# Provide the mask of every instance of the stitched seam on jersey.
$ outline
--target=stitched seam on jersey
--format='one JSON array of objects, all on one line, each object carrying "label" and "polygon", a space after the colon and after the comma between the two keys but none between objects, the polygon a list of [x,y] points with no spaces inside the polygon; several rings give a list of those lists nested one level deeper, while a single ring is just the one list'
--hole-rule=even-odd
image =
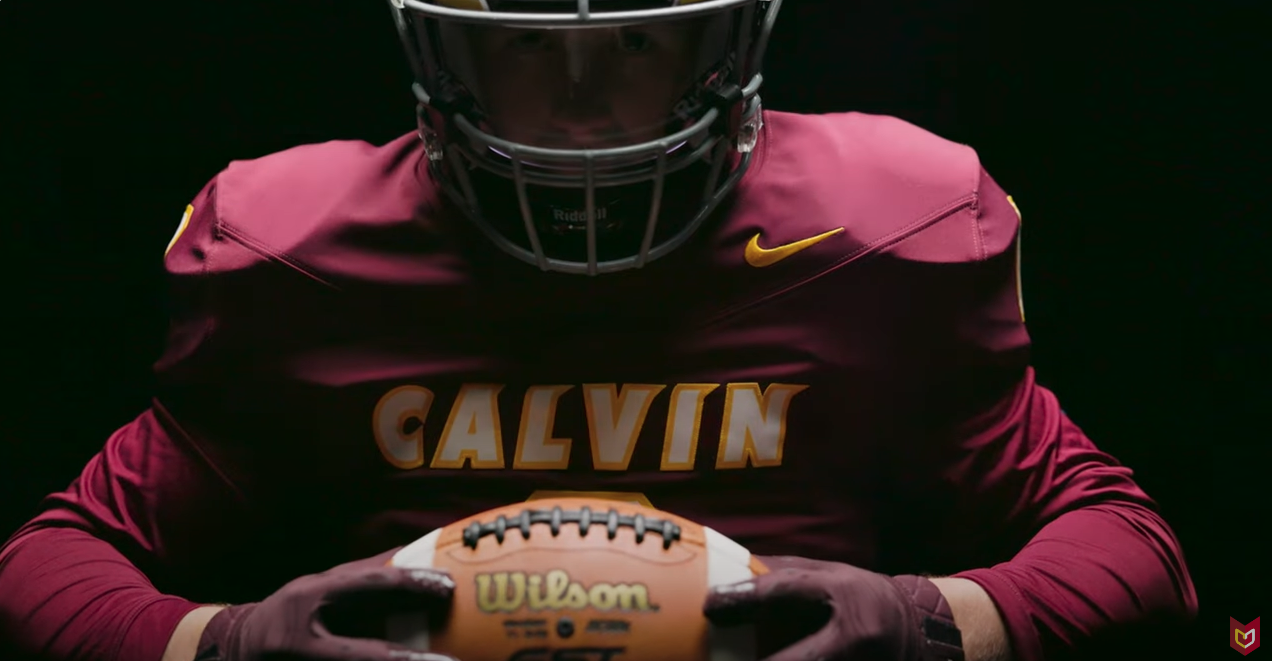
[{"label": "stitched seam on jersey", "polygon": [[979,189],[974,193],[972,225],[972,240],[977,261],[985,261],[987,258],[985,247],[986,242],[985,240],[983,226],[981,222],[981,213],[982,209],[980,202]]},{"label": "stitched seam on jersey", "polygon": [[779,296],[831,273],[851,263],[904,240],[916,233],[949,217],[956,213],[974,205],[976,197],[974,193],[958,199],[942,208],[935,211],[906,226],[866,244],[837,260],[829,266],[809,275],[800,277],[780,285],[766,293],[724,310],[704,322],[701,327],[710,327],[746,310],[763,304]]},{"label": "stitched seam on jersey", "polygon": [[299,260],[292,257],[283,252],[270,249],[262,243],[251,238],[227,224],[222,223],[222,232],[232,238],[248,249],[270,260],[281,264],[318,283],[335,290],[341,289],[333,283],[324,279],[312,269]]}]

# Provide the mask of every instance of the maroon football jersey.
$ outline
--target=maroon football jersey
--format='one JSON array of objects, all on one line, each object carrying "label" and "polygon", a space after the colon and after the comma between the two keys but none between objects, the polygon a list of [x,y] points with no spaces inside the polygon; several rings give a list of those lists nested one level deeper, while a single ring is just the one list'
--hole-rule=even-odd
[{"label": "maroon football jersey", "polygon": [[1017,213],[968,148],[944,141],[897,120],[857,115],[808,118],[770,113],[768,135],[730,206],[693,243],[641,270],[592,278],[541,272],[494,249],[449,216],[418,167],[422,148],[413,134],[381,148],[347,141],[303,147],[227,168],[199,195],[166,260],[180,306],[167,352],[158,365],[161,401],[234,485],[257,499],[336,496],[343,535],[369,536],[375,546],[402,541],[469,514],[548,492],[620,492],[705,523],[757,550],[826,556],[872,565],[883,483],[923,442],[901,432],[939,423],[946,384],[1000,396],[1025,376],[1027,340],[1016,292]]},{"label": "maroon football jersey", "polygon": [[[311,145],[228,166],[196,196],[166,254],[173,319],[153,407],[114,435],[73,486],[55,496],[0,554],[0,603],[32,646],[101,646],[152,657],[190,603],[158,597],[157,589],[191,600],[258,599],[293,577],[406,543],[463,516],[545,494],[590,492],[646,502],[709,526],[761,554],[803,555],[896,572],[967,570],[998,602],[1022,659],[1041,655],[1040,621],[1067,637],[1164,599],[1196,604],[1177,544],[1127,470],[1094,446],[1033,378],[1018,284],[1018,211],[969,149],[896,119],[852,113],[814,116],[770,112],[752,164],[730,201],[685,246],[639,270],[594,277],[542,272],[499,251],[445,204],[421,167],[422,145],[413,133],[381,147],[353,141]],[[1090,566],[1031,574],[1028,561],[1054,569],[1081,536],[1117,540],[1117,552],[1079,554]],[[1085,519],[1057,518],[1083,506]],[[1050,522],[1055,543],[1038,542]],[[1120,502],[1117,513],[1089,507]]]}]

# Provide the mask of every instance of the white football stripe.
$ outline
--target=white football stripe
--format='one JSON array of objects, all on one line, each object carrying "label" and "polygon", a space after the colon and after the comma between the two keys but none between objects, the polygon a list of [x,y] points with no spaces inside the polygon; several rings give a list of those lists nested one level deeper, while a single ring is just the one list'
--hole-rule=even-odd
[{"label": "white football stripe", "polygon": [[[750,567],[751,553],[744,547],[720,533],[703,526],[707,551],[708,587],[713,588],[749,580],[753,577]],[[722,628],[712,627],[710,633],[710,661],[755,661],[756,655],[753,627],[747,625],[738,627]]]},{"label": "white football stripe", "polygon": [[436,529],[413,543],[402,548],[394,555],[391,562],[393,566],[403,567],[413,569],[432,569],[435,555],[437,541],[440,537],[442,530]]},{"label": "white football stripe", "polygon": [[[386,624],[387,640],[415,650],[428,651],[430,646],[427,614],[423,612],[410,612],[390,616]],[[442,531],[437,529],[413,543],[401,549],[392,557],[391,565],[415,569],[433,569],[437,542]]]}]

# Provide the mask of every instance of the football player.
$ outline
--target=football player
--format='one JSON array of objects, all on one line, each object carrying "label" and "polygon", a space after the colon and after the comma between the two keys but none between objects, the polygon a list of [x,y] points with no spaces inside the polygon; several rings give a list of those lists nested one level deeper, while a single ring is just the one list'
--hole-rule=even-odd
[{"label": "football player", "polygon": [[165,255],[174,315],[152,406],[112,436],[69,488],[52,496],[0,551],[0,621],[21,648],[53,658],[102,661],[431,660],[442,657],[324,626],[323,610],[352,593],[403,592],[444,605],[453,587],[446,574],[385,568],[384,553],[463,516],[544,494],[595,493],[648,503],[709,525],[765,557],[774,572],[712,595],[704,610],[717,623],[753,621],[775,659],[1034,661],[1077,650],[1109,632],[1195,614],[1195,592],[1175,536],[1127,469],[1092,443],[1034,378],[1018,283],[1019,211],[971,150],[897,119],[853,113],[810,116],[764,110],[760,98],[762,60],[780,0],[389,0],[416,79],[417,129],[383,146],[347,141],[303,146],[224,168],[192,200]]}]

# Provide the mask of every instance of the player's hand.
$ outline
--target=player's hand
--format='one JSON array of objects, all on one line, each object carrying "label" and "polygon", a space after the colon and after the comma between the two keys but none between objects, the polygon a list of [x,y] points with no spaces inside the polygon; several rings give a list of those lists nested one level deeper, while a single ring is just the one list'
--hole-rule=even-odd
[{"label": "player's hand", "polygon": [[266,661],[278,659],[295,661],[456,661],[443,655],[411,650],[384,640],[336,635],[329,629],[322,616],[324,609],[347,599],[360,600],[382,598],[411,601],[412,606],[430,608],[449,604],[454,584],[444,572],[393,567],[386,565],[396,550],[367,559],[344,564],[324,572],[295,579],[259,603],[231,606],[217,613],[209,622],[201,637],[195,661]]},{"label": "player's hand", "polygon": [[[951,612],[938,588],[925,578],[914,576],[891,577],[845,564],[782,556],[758,558],[770,569],[770,573],[737,584],[716,588],[708,597],[704,612],[716,624],[725,626],[750,623],[755,627],[761,653],[767,661],[847,660],[856,661],[930,661],[963,659]],[[923,628],[925,618],[945,619],[927,628],[951,634],[953,645],[928,640]]]}]

